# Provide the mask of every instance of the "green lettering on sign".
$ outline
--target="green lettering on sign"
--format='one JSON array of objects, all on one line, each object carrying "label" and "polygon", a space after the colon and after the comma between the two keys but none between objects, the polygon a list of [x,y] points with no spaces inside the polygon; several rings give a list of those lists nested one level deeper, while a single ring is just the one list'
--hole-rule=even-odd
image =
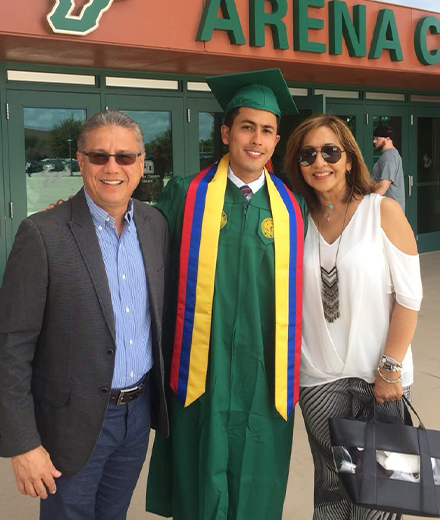
[{"label": "green lettering on sign", "polygon": [[435,35],[440,34],[440,20],[432,15],[428,17],[419,20],[416,26],[414,37],[415,52],[419,61],[425,65],[437,65],[440,61],[440,49],[429,50],[427,44],[427,37],[428,31]]},{"label": "green lettering on sign", "polygon": [[66,34],[86,35],[93,31],[99,27],[99,22],[104,12],[111,8],[113,0],[90,0],[82,9],[80,15],[73,15],[71,14],[75,7],[75,0],[56,0],[54,7],[47,17],[48,22],[54,32]]},{"label": "green lettering on sign", "polygon": [[265,13],[265,0],[250,0],[249,4],[250,26],[250,45],[257,47],[265,47],[265,26],[268,25],[272,32],[273,44],[275,49],[289,49],[288,43],[286,27],[282,19],[287,13],[287,0],[268,0],[272,7],[272,13]]},{"label": "green lettering on sign", "polygon": [[366,5],[355,5],[353,8],[353,20],[351,19],[348,8],[345,2],[338,0],[329,1],[329,53],[333,55],[338,55],[342,54],[342,37],[344,38],[350,57],[366,57]]},{"label": "green lettering on sign", "polygon": [[392,61],[403,61],[403,56],[394,13],[391,9],[383,9],[379,11],[370,48],[369,59],[379,59],[384,49],[388,50]]},{"label": "green lettering on sign", "polygon": [[[242,45],[246,43],[234,0],[207,0],[203,11],[196,37],[196,41],[211,41],[214,30],[220,30],[227,31],[231,44]],[[220,9],[223,17],[223,18],[216,17]]]},{"label": "green lettering on sign", "polygon": [[307,38],[309,37],[308,33],[309,29],[322,30],[324,27],[324,19],[312,18],[308,16],[308,6],[320,8],[324,7],[325,0],[294,0],[293,4],[294,24],[294,49],[297,51],[301,51],[319,53],[325,53],[326,49],[326,45],[323,43],[311,41]]}]

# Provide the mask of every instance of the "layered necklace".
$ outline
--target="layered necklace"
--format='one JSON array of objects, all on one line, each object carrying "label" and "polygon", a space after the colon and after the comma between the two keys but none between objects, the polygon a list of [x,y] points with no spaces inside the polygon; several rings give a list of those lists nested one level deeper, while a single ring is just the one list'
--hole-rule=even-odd
[{"label": "layered necklace", "polygon": [[[340,317],[339,304],[339,281],[337,265],[337,259],[340,245],[345,226],[346,219],[351,196],[347,202],[346,209],[338,242],[334,267],[328,272],[321,264],[321,242],[320,225],[319,212],[318,215],[318,241],[319,261],[321,277],[321,297],[323,306],[324,316],[327,322],[331,323]],[[326,218],[327,223],[330,219],[329,213]],[[328,205],[328,209],[333,209],[333,205]]]},{"label": "layered necklace", "polygon": [[335,207],[331,204],[329,204],[327,205],[326,203],[326,207],[331,211],[328,211],[326,217],[326,221],[329,222],[331,218],[331,212],[334,208]]}]

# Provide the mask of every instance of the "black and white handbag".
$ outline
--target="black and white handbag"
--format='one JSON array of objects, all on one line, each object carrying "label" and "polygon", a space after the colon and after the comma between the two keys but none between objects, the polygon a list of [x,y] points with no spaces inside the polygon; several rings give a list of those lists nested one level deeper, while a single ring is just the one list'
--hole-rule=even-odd
[{"label": "black and white handbag", "polygon": [[375,403],[371,416],[365,421],[349,418],[329,418],[330,435],[334,460],[342,485],[351,501],[358,505],[374,509],[403,514],[440,518],[440,432],[426,429],[410,402],[403,396],[405,406],[413,411],[420,423],[418,427],[402,424],[390,424],[378,421]]}]

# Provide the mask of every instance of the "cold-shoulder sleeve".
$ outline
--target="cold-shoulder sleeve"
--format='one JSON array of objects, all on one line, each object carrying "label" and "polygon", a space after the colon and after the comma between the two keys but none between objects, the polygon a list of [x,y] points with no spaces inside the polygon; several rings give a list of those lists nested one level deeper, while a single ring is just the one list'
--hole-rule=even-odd
[{"label": "cold-shoulder sleeve", "polygon": [[402,306],[419,312],[423,295],[421,276],[420,269],[419,255],[410,255],[402,252],[391,242],[383,230],[382,231],[384,250],[389,268],[387,279],[387,292],[394,294],[397,302]]}]

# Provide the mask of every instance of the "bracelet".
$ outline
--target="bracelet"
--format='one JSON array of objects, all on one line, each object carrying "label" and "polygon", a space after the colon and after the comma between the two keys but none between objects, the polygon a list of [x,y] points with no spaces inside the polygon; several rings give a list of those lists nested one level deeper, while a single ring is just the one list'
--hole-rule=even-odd
[{"label": "bracelet", "polygon": [[397,372],[401,372],[402,370],[402,368],[400,367],[389,363],[382,358],[382,359],[379,364],[379,368],[383,369],[387,371],[395,373]]},{"label": "bracelet", "polygon": [[379,368],[378,366],[377,371],[382,379],[386,382],[389,383],[394,384],[402,381],[402,377],[400,374],[399,378],[395,379],[390,379],[384,376],[380,370],[380,366]]},{"label": "bracelet", "polygon": [[384,354],[383,356],[382,354],[381,362],[386,363],[393,366],[398,367],[401,369],[403,368],[403,364],[399,362],[393,358],[389,356]]}]

